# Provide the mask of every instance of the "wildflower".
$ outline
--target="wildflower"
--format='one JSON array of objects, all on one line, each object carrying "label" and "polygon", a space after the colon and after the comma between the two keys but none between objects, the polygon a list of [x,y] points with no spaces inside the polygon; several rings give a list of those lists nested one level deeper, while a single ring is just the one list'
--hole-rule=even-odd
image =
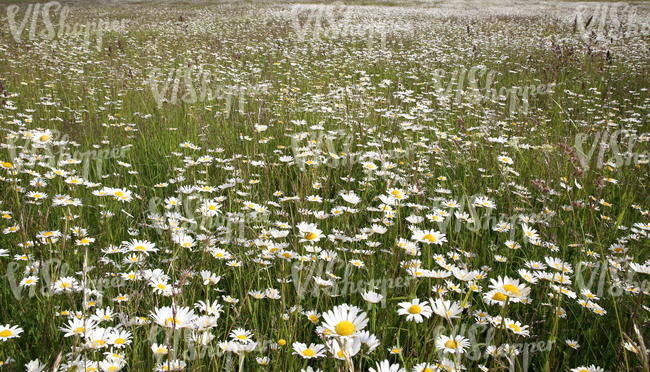
[{"label": "wildflower", "polygon": [[358,332],[362,330],[367,325],[368,321],[366,313],[361,311],[358,307],[345,304],[334,307],[336,308],[323,314],[324,324],[323,322],[323,327],[334,331],[336,336],[345,337],[356,337]]},{"label": "wildflower", "polygon": [[405,302],[399,303],[400,309],[398,309],[398,315],[407,315],[406,321],[411,321],[413,320],[417,323],[423,323],[423,318],[429,318],[432,313],[431,307],[428,306],[428,304],[421,304],[419,299],[415,298],[410,302]]},{"label": "wildflower", "polygon": [[302,356],[305,359],[309,359],[323,357],[325,356],[325,346],[321,345],[314,344],[310,344],[308,348],[304,343],[294,342],[292,345],[294,352],[293,354]]},{"label": "wildflower", "polygon": [[407,371],[398,364],[392,364],[392,366],[388,360],[384,360],[384,361],[376,363],[376,369],[371,367],[370,369],[369,367],[369,372],[405,372]]},{"label": "wildflower", "polygon": [[444,335],[440,335],[436,341],[436,348],[443,351],[445,353],[461,354],[464,353],[465,349],[470,346],[469,340],[459,335],[453,338]]},{"label": "wildflower", "polygon": [[447,242],[445,235],[439,232],[433,230],[427,231],[416,230],[413,235],[411,239],[420,242],[427,244],[434,244],[441,245],[445,242]]},{"label": "wildflower", "polygon": [[23,329],[17,326],[11,326],[7,324],[3,326],[0,326],[0,340],[5,341],[6,341],[11,338],[15,338],[19,337],[19,334],[23,332]]}]

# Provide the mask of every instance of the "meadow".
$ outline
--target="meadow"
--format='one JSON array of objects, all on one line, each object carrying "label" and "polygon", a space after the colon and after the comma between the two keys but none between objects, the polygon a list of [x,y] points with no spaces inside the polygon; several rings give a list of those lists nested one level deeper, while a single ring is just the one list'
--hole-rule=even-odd
[{"label": "meadow", "polygon": [[650,338],[650,200],[648,180],[650,157],[650,3],[479,1],[241,2],[100,0],[0,3],[0,309],[0,371],[372,371],[376,372],[493,371],[650,371],[647,343]]}]

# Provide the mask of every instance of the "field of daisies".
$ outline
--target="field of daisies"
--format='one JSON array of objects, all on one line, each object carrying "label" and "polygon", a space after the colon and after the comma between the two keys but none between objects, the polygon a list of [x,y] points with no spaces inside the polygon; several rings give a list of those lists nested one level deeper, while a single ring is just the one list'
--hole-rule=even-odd
[{"label": "field of daisies", "polygon": [[371,1],[310,3],[82,0],[4,4],[0,6],[0,371],[369,371],[374,372],[495,371],[650,371],[650,243],[650,145],[650,6],[644,3]]}]

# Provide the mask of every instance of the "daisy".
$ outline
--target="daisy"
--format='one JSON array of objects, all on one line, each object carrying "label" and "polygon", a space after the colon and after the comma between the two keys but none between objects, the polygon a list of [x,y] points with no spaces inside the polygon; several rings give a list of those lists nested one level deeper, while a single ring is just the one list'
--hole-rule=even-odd
[{"label": "daisy", "polygon": [[441,350],[445,353],[461,354],[464,353],[465,349],[470,346],[469,340],[459,335],[454,338],[443,335],[440,335],[436,341],[436,345],[437,349]]},{"label": "daisy", "polygon": [[129,331],[125,330],[115,330],[108,338],[108,343],[118,348],[122,348],[130,344],[131,344],[132,335]]},{"label": "daisy", "polygon": [[166,345],[162,344],[153,343],[151,347],[151,349],[157,358],[163,355],[167,355],[168,354],[168,350]]},{"label": "daisy", "polygon": [[326,344],[330,353],[337,359],[345,361],[346,357],[350,358],[356,355],[361,349],[361,342],[359,338],[353,338],[347,339],[340,340],[330,339]]},{"label": "daisy", "polygon": [[506,318],[505,320],[505,324],[506,328],[511,330],[513,333],[526,337],[530,336],[529,335],[529,329],[528,331],[529,326],[522,326],[521,322],[511,320]]},{"label": "daisy", "polygon": [[95,314],[91,316],[91,319],[96,321],[99,322],[105,321],[109,321],[113,320],[114,312],[113,314],[113,310],[110,306],[103,309],[99,308],[97,309]]},{"label": "daisy", "polygon": [[19,286],[24,287],[31,286],[35,286],[39,279],[37,276],[30,276],[21,280],[21,281],[19,284]]},{"label": "daisy", "polygon": [[366,354],[371,354],[380,344],[378,338],[374,335],[367,331],[360,331],[358,338],[361,343],[362,349],[366,351]]},{"label": "daisy", "polygon": [[176,329],[189,327],[196,317],[193,311],[188,307],[178,307],[174,306],[172,307],[167,307],[155,308],[155,310],[151,312],[153,319],[157,324],[167,328],[176,328]]},{"label": "daisy", "polygon": [[322,314],[324,320],[323,327],[334,331],[333,336],[348,337],[356,337],[361,330],[367,325],[368,321],[366,313],[361,311],[358,307],[345,304],[334,307],[334,309]]},{"label": "daisy", "polygon": [[124,367],[126,363],[124,359],[111,358],[107,358],[107,359],[99,362],[99,367],[104,371],[116,372],[120,370]]},{"label": "daisy", "polygon": [[369,372],[405,372],[407,371],[398,364],[395,364],[391,365],[388,360],[384,360],[384,361],[376,363],[376,369],[374,368],[369,368]]},{"label": "daisy", "polygon": [[576,350],[580,347],[580,343],[579,345],[578,342],[574,340],[571,340],[567,339],[566,342],[567,345]]},{"label": "daisy", "polygon": [[229,336],[234,340],[246,344],[252,341],[253,334],[250,332],[242,328],[237,328],[231,332]]},{"label": "daisy", "polygon": [[101,328],[97,328],[92,331],[85,334],[85,338],[87,343],[84,347],[88,347],[88,348],[97,350],[106,347],[108,344],[111,333],[109,329]]},{"label": "daisy", "polygon": [[438,298],[434,301],[432,297],[429,300],[431,304],[433,312],[434,312],[438,315],[448,319],[455,318],[459,318],[459,315],[463,310],[458,302],[451,303],[451,301],[445,300]]},{"label": "daisy", "polygon": [[437,367],[431,364],[429,364],[425,362],[424,362],[414,366],[411,372],[432,372],[437,369]]},{"label": "daisy", "polygon": [[413,234],[411,239],[415,241],[421,242],[427,244],[434,244],[441,245],[445,242],[447,242],[445,235],[439,232],[432,230],[427,231],[427,230],[422,231],[417,229]]},{"label": "daisy", "polygon": [[372,291],[367,291],[362,294],[363,299],[368,302],[373,304],[378,303],[383,300],[383,296]]},{"label": "daisy", "polygon": [[319,319],[319,315],[317,311],[313,310],[312,310],[302,313],[311,321],[315,324],[318,323]]},{"label": "daisy", "polygon": [[538,282],[538,278],[531,272],[525,269],[520,269],[519,268],[518,273],[523,279],[532,284],[536,284]]},{"label": "daisy", "polygon": [[529,297],[531,289],[523,284],[519,284],[519,280],[513,279],[506,277],[502,278],[500,277],[496,280],[490,279],[491,283],[490,287],[496,293],[492,293],[492,300],[501,301],[505,301],[506,297],[510,298],[510,302],[520,302]]},{"label": "daisy", "polygon": [[572,372],[604,372],[604,369],[601,368],[594,365],[592,365],[587,367],[583,366],[577,367],[570,370]]},{"label": "daisy", "polygon": [[42,364],[39,360],[40,359],[36,359],[31,361],[27,364],[25,364],[26,372],[40,372],[44,371],[47,366],[46,364]]},{"label": "daisy", "polygon": [[67,328],[66,326],[59,329],[65,333],[64,337],[76,336],[80,336],[84,337],[87,332],[92,332],[96,324],[93,320],[84,319],[80,319],[76,317],[71,318],[68,322]]},{"label": "daisy", "polygon": [[298,224],[297,227],[301,234],[301,240],[298,242],[316,242],[320,241],[320,240],[323,235],[321,230],[319,230],[315,224],[308,224],[303,222]]},{"label": "daisy", "polygon": [[522,226],[524,237],[527,240],[533,241],[537,241],[540,239],[537,230],[530,228],[525,222]]},{"label": "daisy", "polygon": [[6,341],[11,338],[15,338],[19,337],[19,334],[23,332],[23,329],[17,326],[11,326],[8,324],[4,325],[6,326],[0,326],[0,340],[5,341]]},{"label": "daisy", "polygon": [[61,278],[54,283],[54,289],[56,293],[67,292],[71,292],[80,290],[79,283],[75,278],[71,277],[65,277]]},{"label": "daisy", "polygon": [[153,289],[154,293],[163,294],[163,295],[171,293],[172,289],[172,288],[166,281],[166,280],[161,279],[157,278],[159,279],[152,279],[149,284]]},{"label": "daisy", "polygon": [[140,252],[144,253],[146,255],[153,252],[157,252],[159,250],[155,247],[155,243],[149,242],[145,240],[133,240],[125,246],[127,251]]},{"label": "daisy", "polygon": [[501,163],[508,164],[512,165],[513,163],[513,159],[507,156],[500,156],[498,159]]},{"label": "daisy", "polygon": [[305,359],[309,359],[323,357],[325,356],[325,346],[317,344],[310,344],[308,348],[304,343],[294,342],[292,345],[294,352],[293,354],[302,356]]},{"label": "daisy", "polygon": [[421,304],[419,299],[415,298],[410,302],[405,302],[399,303],[400,309],[398,309],[398,315],[407,315],[406,321],[410,321],[413,320],[417,323],[423,323],[423,317],[428,319],[432,313],[431,307],[429,307],[427,303]]}]

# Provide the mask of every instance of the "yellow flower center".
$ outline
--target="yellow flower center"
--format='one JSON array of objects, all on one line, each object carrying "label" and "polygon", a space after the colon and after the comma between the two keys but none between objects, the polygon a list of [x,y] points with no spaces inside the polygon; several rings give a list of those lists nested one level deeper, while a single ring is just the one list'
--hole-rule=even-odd
[{"label": "yellow flower center", "polygon": [[174,323],[175,322],[176,324],[180,324],[180,321],[179,320],[172,317],[170,317],[166,319],[165,322],[166,325],[170,323]]},{"label": "yellow flower center", "polygon": [[391,351],[395,354],[397,354],[401,351],[400,350],[396,348]]},{"label": "yellow flower center", "polygon": [[162,284],[158,284],[157,287],[162,290],[165,290],[166,288],[166,286]]},{"label": "yellow flower center", "polygon": [[503,294],[504,293],[498,292],[493,295],[493,300],[500,301],[505,301],[507,298],[508,297]]},{"label": "yellow flower center", "polygon": [[167,352],[167,350],[163,348],[159,348],[156,350],[156,354],[166,354]]},{"label": "yellow flower center", "polygon": [[286,344],[286,340],[282,339],[281,339],[277,341],[278,345],[283,346],[287,345]]},{"label": "yellow flower center", "polygon": [[10,330],[2,330],[4,331],[0,332],[0,337],[9,337],[14,333]]},{"label": "yellow flower center", "polygon": [[310,357],[315,355],[315,352],[312,350],[308,348],[304,350],[303,353],[304,356]]},{"label": "yellow flower center", "polygon": [[421,309],[418,305],[413,305],[409,307],[408,312],[411,314],[420,314],[422,310]]},{"label": "yellow flower center", "polygon": [[336,333],[342,336],[348,336],[354,333],[355,331],[355,327],[352,322],[346,321],[342,321],[336,325],[335,329]]},{"label": "yellow flower center", "polygon": [[517,296],[521,295],[519,289],[515,286],[511,284],[507,284],[502,287],[506,290],[506,291],[512,295]]},{"label": "yellow flower center", "polygon": [[318,321],[318,317],[315,315],[310,315],[309,318],[312,322],[316,322]]},{"label": "yellow flower center", "polygon": [[78,333],[84,333],[84,327],[80,327],[76,328],[75,332]]},{"label": "yellow flower center", "polygon": [[337,356],[340,358],[344,358],[345,356],[345,355],[342,350],[340,350],[337,352]]},{"label": "yellow flower center", "polygon": [[80,242],[80,244],[88,244],[89,242],[89,240],[84,238],[84,240],[83,238]]},{"label": "yellow flower center", "polygon": [[246,335],[245,335],[241,334],[243,335],[238,335],[237,338],[241,340],[245,340],[247,339]]},{"label": "yellow flower center", "polygon": [[511,324],[508,326],[516,332],[520,332],[521,331],[520,327],[515,324]]},{"label": "yellow flower center", "polygon": [[119,344],[120,345],[124,343],[125,341],[125,339],[120,337],[121,338],[117,338],[114,342],[115,344]]},{"label": "yellow flower center", "polygon": [[42,142],[47,142],[50,138],[49,136],[44,134],[45,135],[43,135],[38,139]]},{"label": "yellow flower center", "polygon": [[317,238],[317,236],[314,232],[310,232],[306,234],[305,237],[308,240],[312,240]]},{"label": "yellow flower center", "polygon": [[0,166],[1,165],[6,168],[11,168],[14,166],[11,163],[7,162],[0,162]]},{"label": "yellow flower center", "polygon": [[443,345],[447,348],[453,349],[457,348],[458,344],[456,341],[452,340],[449,340]]},{"label": "yellow flower center", "polygon": [[207,207],[209,208],[208,209],[213,211],[216,210],[216,206],[212,205],[211,205]]},{"label": "yellow flower center", "polygon": [[434,243],[436,242],[436,238],[433,235],[429,234],[425,234],[427,235],[423,236],[422,240],[427,240],[432,243]]}]

